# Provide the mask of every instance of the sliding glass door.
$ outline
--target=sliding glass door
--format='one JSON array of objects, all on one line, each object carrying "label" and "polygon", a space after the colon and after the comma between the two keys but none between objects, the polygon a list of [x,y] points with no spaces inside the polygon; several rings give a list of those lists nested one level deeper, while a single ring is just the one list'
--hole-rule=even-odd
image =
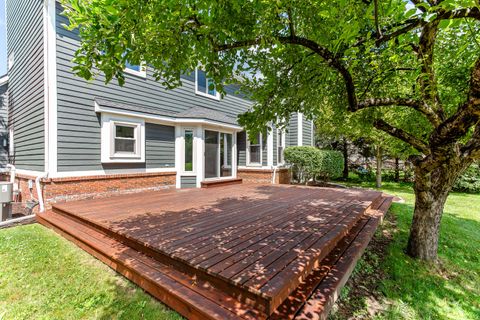
[{"label": "sliding glass door", "polygon": [[231,177],[233,172],[232,169],[233,147],[233,139],[232,134],[225,133],[214,131],[205,130],[205,178],[208,179],[224,177]]}]

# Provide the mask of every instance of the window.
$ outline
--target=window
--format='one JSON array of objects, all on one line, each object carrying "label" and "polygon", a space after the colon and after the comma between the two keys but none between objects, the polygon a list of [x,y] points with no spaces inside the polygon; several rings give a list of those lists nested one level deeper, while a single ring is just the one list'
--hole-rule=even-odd
[{"label": "window", "polygon": [[248,149],[249,159],[248,163],[251,164],[257,165],[261,165],[262,163],[262,142],[263,144],[262,138],[262,134],[260,133],[255,137],[254,141],[250,141]]},{"label": "window", "polygon": [[197,69],[195,74],[196,82],[196,94],[216,99],[220,99],[220,94],[216,91],[215,86],[213,80],[206,77],[206,73],[203,71]]},{"label": "window", "polygon": [[279,129],[277,132],[278,132],[277,139],[277,163],[279,164],[283,164],[284,162],[284,156],[285,140],[285,136],[284,131]]},{"label": "window", "polygon": [[135,154],[136,152],[135,126],[132,126],[120,124],[115,124],[114,150],[114,154],[119,154],[123,153],[128,154]]},{"label": "window", "polygon": [[135,65],[130,63],[127,61],[126,63],[125,72],[141,77],[146,78],[146,66],[143,64],[139,65]]},{"label": "window", "polygon": [[144,121],[140,119],[123,117],[106,114],[102,114],[101,143],[101,157],[103,163],[117,163],[140,162],[145,162],[145,125]]},{"label": "window", "polygon": [[184,171],[187,172],[192,172],[193,170],[193,131],[191,130],[185,130],[184,133],[185,148],[184,153]]}]

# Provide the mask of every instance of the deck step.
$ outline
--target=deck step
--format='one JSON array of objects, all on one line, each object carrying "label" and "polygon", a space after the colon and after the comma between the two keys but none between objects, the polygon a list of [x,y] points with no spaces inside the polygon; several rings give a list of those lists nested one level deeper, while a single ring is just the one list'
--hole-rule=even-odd
[{"label": "deck step", "polygon": [[138,285],[151,294],[181,314],[189,319],[265,319],[266,315],[252,309],[200,279],[194,279],[185,274],[180,272],[173,268],[143,254],[91,228],[73,220],[50,211],[45,213],[36,215],[38,222],[54,230],[103,262]]},{"label": "deck step", "polygon": [[222,186],[238,184],[242,184],[243,180],[240,178],[233,178],[231,179],[222,179],[209,181],[205,181],[201,182],[201,187],[204,188],[222,187]]},{"label": "deck step", "polygon": [[340,295],[340,292],[348,280],[358,261],[374,235],[377,228],[393,201],[393,197],[384,194],[365,214],[350,231],[337,245],[322,262],[322,266],[314,270],[307,280],[301,284],[276,312],[270,319],[290,319],[307,320],[317,319],[322,320],[327,319],[330,311],[335,302]]}]

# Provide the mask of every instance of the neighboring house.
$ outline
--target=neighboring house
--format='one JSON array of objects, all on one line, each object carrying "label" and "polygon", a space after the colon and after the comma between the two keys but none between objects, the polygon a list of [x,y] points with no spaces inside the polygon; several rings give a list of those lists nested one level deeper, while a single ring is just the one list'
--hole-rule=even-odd
[{"label": "neighboring house", "polygon": [[0,166],[4,167],[8,162],[8,108],[7,110],[8,102],[8,76],[0,76]]},{"label": "neighboring house", "polygon": [[122,88],[115,81],[105,86],[103,75],[90,83],[73,75],[71,61],[80,41],[78,34],[62,28],[68,21],[61,15],[62,7],[53,0],[6,0],[7,43],[9,87],[9,128],[13,135],[10,158],[16,167],[17,179],[24,197],[30,193],[28,180],[47,175],[43,182],[44,197],[49,201],[56,201],[106,195],[112,192],[150,190],[167,187],[185,188],[200,187],[203,181],[238,178],[253,182],[271,182],[274,176],[277,183],[287,181],[287,170],[276,168],[282,165],[283,148],[290,145],[312,145],[313,125],[300,114],[293,114],[287,133],[274,129],[254,142],[249,142],[243,128],[237,124],[237,116],[250,108],[253,103],[236,93],[236,86],[226,87],[227,95],[222,99],[216,91],[207,89],[209,80],[201,70],[183,77],[183,87],[168,91],[153,78],[151,69],[140,66],[129,66],[126,70],[126,82]]}]

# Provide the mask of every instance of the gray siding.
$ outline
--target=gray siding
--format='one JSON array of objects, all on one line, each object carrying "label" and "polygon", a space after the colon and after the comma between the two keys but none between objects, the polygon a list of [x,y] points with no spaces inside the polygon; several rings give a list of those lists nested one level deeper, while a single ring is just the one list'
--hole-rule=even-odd
[{"label": "gray siding", "polygon": [[14,62],[12,67],[9,71],[9,122],[14,130],[14,142],[15,152],[11,159],[19,169],[44,171],[44,150],[45,146],[44,139],[44,111],[43,32],[43,0],[6,0],[7,32],[7,55],[14,55]]},{"label": "gray siding", "polygon": [[244,131],[242,132],[237,133],[237,165],[240,166],[245,166],[246,164],[246,132]]},{"label": "gray siding", "polygon": [[94,97],[100,97],[104,99],[118,101],[128,104],[153,109],[170,114],[179,112],[197,106],[221,111],[233,117],[244,112],[252,105],[250,101],[229,95],[219,101],[196,95],[191,75],[183,78],[183,86],[173,90],[167,90],[159,83],[155,81],[150,70],[147,70],[147,79],[126,74],[126,84],[121,88],[114,79],[111,84],[105,85],[103,75],[90,83],[78,77],[73,76],[71,69],[74,65],[71,61],[75,51],[79,46],[79,40],[77,34],[64,29],[61,25],[68,22],[65,17],[61,16],[61,7],[57,4],[57,45],[58,131],[58,171],[85,170],[97,170],[102,168],[100,161],[100,121],[94,110]]},{"label": "gray siding", "polygon": [[303,118],[302,131],[302,145],[307,146],[312,146],[312,121],[307,119]]},{"label": "gray siding", "polygon": [[268,142],[267,137],[268,133],[266,130],[262,138],[263,138],[262,147],[262,164],[263,166],[267,166],[268,164]]},{"label": "gray siding", "polygon": [[298,115],[299,114],[295,113],[291,116],[289,123],[287,130],[288,130],[287,134],[286,135],[286,146],[297,146],[298,144]]},{"label": "gray siding", "polygon": [[3,84],[5,85],[0,86],[0,166],[5,166],[8,162],[8,149],[7,145],[8,139],[8,111],[7,107],[8,99],[7,84]]},{"label": "gray siding", "polygon": [[163,168],[168,167],[175,168],[175,128],[172,126],[168,126],[146,123],[145,130],[146,142],[145,140],[146,147],[145,145],[146,168]]},{"label": "gray siding", "polygon": [[277,137],[278,139],[277,133],[277,129],[275,128],[274,127],[272,131],[273,139],[273,165],[277,165]]},{"label": "gray siding", "polygon": [[181,188],[196,188],[196,176],[181,176],[180,180],[181,184]]}]

